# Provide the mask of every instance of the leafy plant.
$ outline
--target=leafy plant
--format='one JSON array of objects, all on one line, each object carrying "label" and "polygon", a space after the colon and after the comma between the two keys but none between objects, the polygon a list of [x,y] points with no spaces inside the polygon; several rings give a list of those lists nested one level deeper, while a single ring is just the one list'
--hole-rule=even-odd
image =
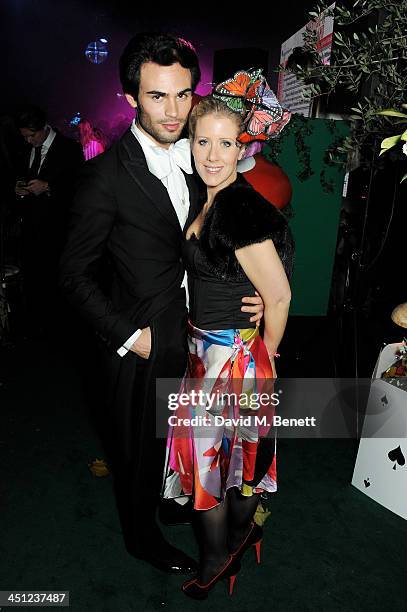
[{"label": "leafy plant", "polygon": [[[334,10],[335,21],[333,39],[333,53],[330,65],[322,64],[318,50],[317,24],[329,12],[328,7],[331,2],[319,2],[314,10],[309,13],[314,25],[305,31],[303,53],[307,58],[307,62],[289,67],[291,71],[306,84],[304,96],[310,100],[324,96],[329,96],[334,92],[351,92],[358,101],[354,107],[349,108],[348,115],[351,122],[351,133],[343,140],[338,153],[353,153],[363,151],[364,147],[371,148],[374,142],[394,134],[395,124],[382,109],[401,108],[405,99],[405,92],[407,88],[407,0],[354,0],[350,8],[337,3]],[[371,19],[371,25],[367,24],[367,19]],[[332,153],[332,160],[337,161],[335,157]]]},{"label": "leafy plant", "polygon": [[[403,148],[403,152],[407,155],[407,129],[400,134],[399,134],[385,138],[381,143],[381,148],[380,155],[386,152],[390,149],[402,142],[404,142]],[[379,115],[401,118],[401,120],[396,122],[398,124],[403,123],[407,123],[407,114],[398,111],[394,109],[386,109],[378,112]],[[405,173],[399,182],[403,182],[407,177],[407,173]],[[407,108],[407,104],[402,104],[402,108]]]}]

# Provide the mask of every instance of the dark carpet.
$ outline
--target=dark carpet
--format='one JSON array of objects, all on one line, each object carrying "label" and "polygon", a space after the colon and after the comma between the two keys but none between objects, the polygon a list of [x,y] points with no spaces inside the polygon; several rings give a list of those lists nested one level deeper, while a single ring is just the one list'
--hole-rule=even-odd
[{"label": "dark carpet", "polygon": [[[72,611],[119,612],[165,610],[211,610],[215,607],[238,612],[252,612],[258,609],[281,611],[406,611],[407,523],[354,489],[350,483],[357,450],[357,440],[341,439],[316,440],[280,439],[278,443],[278,491],[275,495],[271,515],[266,523],[261,565],[257,567],[251,550],[245,555],[232,598],[228,596],[225,582],[218,584],[206,602],[193,602],[179,590],[184,578],[165,574],[130,556],[124,549],[112,488],[112,477],[96,478],[89,472],[88,463],[105,455],[98,435],[97,410],[89,408],[89,395],[93,393],[86,374],[86,362],[90,357],[86,343],[71,344],[66,350],[60,336],[50,340],[17,342],[15,346],[1,349],[2,365],[0,394],[1,412],[0,452],[1,478],[1,567],[0,590],[69,590]],[[164,527],[167,538],[193,556],[197,553],[192,531],[188,526]],[[303,372],[300,352],[294,352],[298,371]],[[319,334],[322,343],[327,341],[323,334]]]}]

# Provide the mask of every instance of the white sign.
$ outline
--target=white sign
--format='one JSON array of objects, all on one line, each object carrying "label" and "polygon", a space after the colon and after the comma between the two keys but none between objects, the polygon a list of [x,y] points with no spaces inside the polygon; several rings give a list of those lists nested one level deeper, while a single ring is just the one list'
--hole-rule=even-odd
[{"label": "white sign", "polygon": [[[295,48],[304,46],[303,35],[306,30],[316,30],[318,38],[317,46],[321,57],[321,61],[325,64],[329,64],[331,53],[334,22],[333,16],[327,16],[322,13],[322,18],[316,22],[312,20],[283,43],[281,48],[280,63],[284,68],[289,57]],[[310,110],[310,101],[303,98],[304,84],[291,73],[280,72],[278,83],[278,91],[277,96],[281,104],[292,112],[301,114],[308,117]],[[334,2],[327,10],[333,10],[335,6]]]}]

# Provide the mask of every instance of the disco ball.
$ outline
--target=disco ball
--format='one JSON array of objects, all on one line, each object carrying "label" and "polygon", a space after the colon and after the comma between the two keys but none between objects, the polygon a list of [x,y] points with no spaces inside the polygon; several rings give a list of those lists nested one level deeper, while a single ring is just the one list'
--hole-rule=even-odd
[{"label": "disco ball", "polygon": [[78,126],[81,121],[81,115],[79,110],[74,117],[69,121],[69,125],[72,127]]},{"label": "disco ball", "polygon": [[107,45],[99,41],[95,41],[90,43],[89,43],[86,49],[85,54],[88,60],[92,63],[96,64],[100,64],[104,62],[107,58],[108,54]]}]

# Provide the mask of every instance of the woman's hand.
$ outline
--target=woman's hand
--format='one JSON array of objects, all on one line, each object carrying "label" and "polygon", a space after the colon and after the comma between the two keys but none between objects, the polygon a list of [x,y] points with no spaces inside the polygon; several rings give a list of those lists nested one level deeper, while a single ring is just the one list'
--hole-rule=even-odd
[{"label": "woman's hand", "polygon": [[273,354],[268,353],[269,355],[270,363],[272,367],[273,374],[273,378],[277,378],[277,376],[275,364],[275,359]]},{"label": "woman's hand", "polygon": [[274,360],[275,353],[283,336],[287,320],[291,296],[290,286],[281,261],[271,239],[268,239],[260,243],[253,244],[234,251],[241,266],[249,279],[262,297],[264,304],[264,320],[265,324],[263,340],[266,346],[275,377],[277,376]]}]

